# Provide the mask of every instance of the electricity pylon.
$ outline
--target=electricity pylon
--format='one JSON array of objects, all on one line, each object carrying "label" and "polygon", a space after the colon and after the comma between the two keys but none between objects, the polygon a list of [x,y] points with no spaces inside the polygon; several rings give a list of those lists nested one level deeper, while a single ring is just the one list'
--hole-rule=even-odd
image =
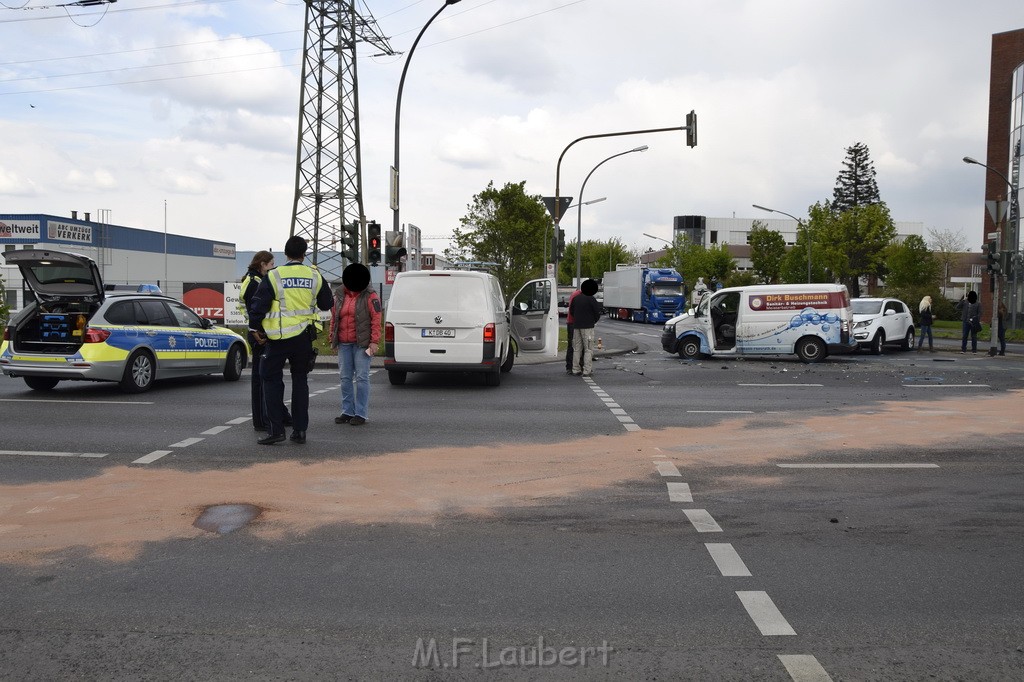
[{"label": "electricity pylon", "polygon": [[345,264],[340,252],[344,250],[341,240],[344,224],[359,223],[365,249],[365,217],[362,194],[356,47],[358,42],[370,43],[386,56],[395,54],[385,36],[381,35],[372,16],[362,16],[355,11],[355,0],[305,0],[306,7],[295,187],[291,234],[301,236],[309,242],[311,262],[319,267],[329,279],[338,279]]}]

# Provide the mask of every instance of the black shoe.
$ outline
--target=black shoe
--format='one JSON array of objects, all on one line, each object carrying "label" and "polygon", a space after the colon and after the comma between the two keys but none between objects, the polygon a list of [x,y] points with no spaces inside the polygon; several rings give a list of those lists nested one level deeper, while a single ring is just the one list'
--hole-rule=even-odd
[{"label": "black shoe", "polygon": [[334,419],[334,424],[341,424],[350,422],[352,419],[352,415],[342,414]]},{"label": "black shoe", "polygon": [[305,444],[306,440],[306,435],[305,431],[293,431],[290,440],[298,444]]},{"label": "black shoe", "polygon": [[1001,356],[1005,356],[1005,352],[998,352],[998,355]]},{"label": "black shoe", "polygon": [[566,375],[572,375],[573,373],[571,368],[566,368]]},{"label": "black shoe", "polygon": [[272,434],[258,440],[257,443],[263,445],[272,445],[286,440],[286,436],[282,433],[280,434]]},{"label": "black shoe", "polygon": [[362,425],[366,423],[366,419],[360,416],[354,416],[350,419],[349,424],[355,426]]}]

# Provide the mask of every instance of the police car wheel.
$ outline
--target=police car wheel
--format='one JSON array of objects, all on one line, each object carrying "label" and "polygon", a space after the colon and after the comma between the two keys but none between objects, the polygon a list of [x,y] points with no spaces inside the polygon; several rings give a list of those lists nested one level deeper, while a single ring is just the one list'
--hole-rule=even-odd
[{"label": "police car wheel", "polygon": [[123,391],[129,393],[140,393],[148,390],[152,385],[155,378],[155,368],[153,357],[146,351],[137,349],[128,359],[125,366],[124,374],[120,382],[120,386]]},{"label": "police car wheel", "polygon": [[47,377],[39,377],[29,376],[23,378],[26,384],[30,389],[40,391],[45,391],[53,389],[59,382],[59,379]]},{"label": "police car wheel", "polygon": [[240,379],[244,365],[244,356],[239,346],[235,345],[231,347],[228,353],[223,375],[226,381],[236,381]]}]

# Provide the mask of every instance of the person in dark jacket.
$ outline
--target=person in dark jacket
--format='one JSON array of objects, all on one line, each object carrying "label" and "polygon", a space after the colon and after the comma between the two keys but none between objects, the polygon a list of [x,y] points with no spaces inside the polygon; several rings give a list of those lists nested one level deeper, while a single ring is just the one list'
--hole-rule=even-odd
[{"label": "person in dark jacket", "polygon": [[580,293],[570,302],[569,313],[573,317],[574,336],[573,341],[574,355],[572,371],[573,375],[591,376],[593,372],[592,364],[594,341],[594,328],[601,315],[601,306],[594,296],[598,290],[598,283],[592,279],[587,279],[581,284]]},{"label": "person in dark jacket", "polygon": [[571,305],[574,299],[581,293],[578,288],[570,295],[567,306],[566,324],[567,332],[567,346],[565,358],[566,374],[572,374],[573,359],[574,353],[573,351],[574,321],[571,310]]},{"label": "person in dark jacket", "polygon": [[933,319],[932,306],[932,298],[926,295],[922,299],[919,305],[919,319],[921,336],[917,345],[917,350],[920,351],[923,346],[926,334],[928,339],[929,347],[929,352],[934,352],[932,330]]},{"label": "person in dark jacket", "polygon": [[961,354],[966,353],[968,336],[970,336],[972,344],[972,353],[977,353],[977,334],[976,323],[980,327],[980,304],[978,300],[977,292],[971,291],[956,304],[956,310],[961,313],[962,321],[962,337]]},{"label": "person in dark jacket", "polygon": [[998,355],[1005,356],[1006,346],[1006,319],[1008,312],[1007,308],[1004,302],[1000,301],[998,305],[997,316],[997,336],[999,344],[999,348]]},{"label": "person in dark jacket", "polygon": [[[253,428],[258,431],[267,431],[268,419],[264,397],[261,370],[263,355],[265,351],[265,343],[260,343],[251,329],[247,337],[252,354],[251,377],[251,403]],[[275,267],[275,257],[270,251],[262,250],[255,253],[241,284],[241,296],[239,302],[239,307],[248,324],[250,307],[259,285],[269,270]],[[284,419],[285,425],[291,425],[291,417],[286,408]]]}]

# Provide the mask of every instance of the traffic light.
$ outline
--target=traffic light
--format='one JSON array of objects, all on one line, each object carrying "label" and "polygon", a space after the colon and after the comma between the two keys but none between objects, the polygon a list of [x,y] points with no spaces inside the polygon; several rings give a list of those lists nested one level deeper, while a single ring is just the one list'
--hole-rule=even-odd
[{"label": "traffic light", "polygon": [[351,263],[355,263],[359,262],[358,249],[358,231],[359,223],[354,221],[353,223],[343,224],[340,239],[341,245],[340,254]]},{"label": "traffic light", "polygon": [[387,231],[385,235],[385,263],[389,266],[396,266],[400,264],[402,258],[407,255],[407,251],[404,246],[404,233],[395,231]]},{"label": "traffic light", "polygon": [[368,233],[368,260],[369,264],[374,266],[379,265],[381,258],[381,227],[379,223],[375,222],[370,222],[367,227]]},{"label": "traffic light", "polygon": [[565,233],[564,229],[558,228],[557,245],[557,257],[560,261],[564,256],[565,244]]},{"label": "traffic light", "polygon": [[1000,255],[998,250],[996,241],[992,240],[987,243],[986,255],[987,265],[987,270],[992,273],[998,274],[1001,270]]},{"label": "traffic light", "polygon": [[686,130],[687,146],[692,147],[690,148],[697,146],[697,119],[695,111],[691,110],[686,116]]}]

